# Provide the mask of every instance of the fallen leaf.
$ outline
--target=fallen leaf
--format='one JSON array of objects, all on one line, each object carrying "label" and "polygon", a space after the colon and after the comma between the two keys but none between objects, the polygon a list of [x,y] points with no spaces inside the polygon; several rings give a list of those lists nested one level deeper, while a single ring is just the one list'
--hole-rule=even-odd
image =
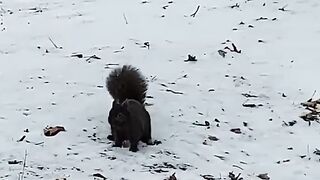
[{"label": "fallen leaf", "polygon": [[61,131],[66,131],[64,127],[60,126],[55,126],[57,127],[46,127],[44,130],[44,135],[47,136],[54,136],[60,132]]},{"label": "fallen leaf", "polygon": [[270,176],[269,178],[268,173],[263,173],[265,174],[259,174],[257,177],[264,180],[270,180]]},{"label": "fallen leaf", "polygon": [[226,52],[222,50],[218,50],[219,55],[223,57],[224,59],[225,57],[227,53],[228,52]]},{"label": "fallen leaf", "polygon": [[229,131],[236,133],[237,134],[241,134],[241,129],[239,128],[234,128]]},{"label": "fallen leaf", "polygon": [[212,136],[209,135],[208,139],[212,141],[218,141],[220,139],[216,138],[218,137]]}]

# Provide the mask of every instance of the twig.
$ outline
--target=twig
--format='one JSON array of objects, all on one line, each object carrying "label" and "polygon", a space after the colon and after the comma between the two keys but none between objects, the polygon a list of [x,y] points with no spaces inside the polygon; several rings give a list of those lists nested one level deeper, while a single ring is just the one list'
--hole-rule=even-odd
[{"label": "twig", "polygon": [[58,47],[49,36],[49,39],[56,49],[57,47],[58,49]]},{"label": "twig", "polygon": [[192,125],[201,126],[210,126],[210,123],[207,121],[206,120],[204,124],[202,124],[197,121],[191,124],[194,124]]},{"label": "twig", "polygon": [[232,45],[234,52],[241,53],[241,50],[238,50],[234,43],[232,43]]},{"label": "twig", "polygon": [[266,17],[259,17],[261,18],[257,18],[256,21],[264,20],[268,20],[268,18]]},{"label": "twig", "polygon": [[232,49],[227,46],[223,49],[227,49],[231,51],[230,52],[242,53],[241,52],[241,50],[238,50],[234,43],[232,43],[232,48],[234,49]]},{"label": "twig", "polygon": [[230,8],[233,8],[231,9],[235,8],[239,8],[241,6],[237,3],[234,5],[230,6]]},{"label": "twig", "polygon": [[123,13],[123,16],[125,20],[125,23],[128,24],[128,23],[125,13]]},{"label": "twig", "polygon": [[119,66],[119,64],[113,63],[108,63],[110,64],[106,64],[104,68],[106,69],[110,69],[111,67],[109,66]]},{"label": "twig", "polygon": [[312,100],[313,98],[316,93],[316,91],[315,89],[311,97],[307,102],[313,101]]},{"label": "twig", "polygon": [[245,107],[254,108],[258,107],[263,106],[263,104],[259,104],[247,103],[243,103],[242,106]]},{"label": "twig", "polygon": [[170,92],[174,94],[184,94],[181,92],[179,92],[168,89],[165,90],[168,92]]},{"label": "twig", "polygon": [[284,6],[278,9],[278,10],[283,11],[289,11],[285,9],[288,5],[288,4]]},{"label": "twig", "polygon": [[216,157],[220,159],[221,160],[225,160],[226,158],[220,155],[213,155]]},{"label": "twig", "polygon": [[195,16],[199,10],[200,9],[200,5],[198,5],[196,11],[192,14],[189,16],[194,17],[195,17]]},{"label": "twig", "polygon": [[307,153],[310,161],[311,158],[310,155],[310,148],[308,143],[307,148]]},{"label": "twig", "polygon": [[27,140],[24,142],[36,145],[43,145],[45,143],[43,142],[34,142]]},{"label": "twig", "polygon": [[16,141],[19,142],[23,141],[26,137],[25,135],[23,136],[18,140]]},{"label": "twig", "polygon": [[22,180],[24,179],[24,175],[26,164],[27,154],[27,150],[25,150],[24,160],[23,163],[23,167],[21,175],[19,179]]},{"label": "twig", "polygon": [[58,49],[62,49],[62,47],[58,47],[49,36],[50,43],[51,42],[54,46],[54,47]]},{"label": "twig", "polygon": [[97,60],[101,59],[101,58],[95,55],[93,55],[89,57],[85,60],[88,62],[90,62],[91,59],[99,59]]},{"label": "twig", "polygon": [[234,165],[231,166],[238,168],[242,170],[245,170],[243,168],[239,166],[234,164]]},{"label": "twig", "polygon": [[247,93],[243,93],[241,94],[247,98],[257,98],[258,96]]}]

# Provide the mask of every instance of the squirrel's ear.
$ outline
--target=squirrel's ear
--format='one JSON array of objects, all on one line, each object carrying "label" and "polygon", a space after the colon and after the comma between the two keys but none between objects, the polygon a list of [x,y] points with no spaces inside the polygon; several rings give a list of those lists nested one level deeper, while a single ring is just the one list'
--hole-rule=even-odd
[{"label": "squirrel's ear", "polygon": [[115,100],[114,99],[112,106],[113,107],[122,106]]},{"label": "squirrel's ear", "polygon": [[121,105],[123,108],[127,108],[128,100],[127,98]]}]

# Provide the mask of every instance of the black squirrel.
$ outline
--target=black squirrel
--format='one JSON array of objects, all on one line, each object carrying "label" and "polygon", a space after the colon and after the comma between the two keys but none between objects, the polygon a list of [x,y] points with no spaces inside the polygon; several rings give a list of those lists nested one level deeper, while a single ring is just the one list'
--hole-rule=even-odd
[{"label": "black squirrel", "polygon": [[144,105],[147,89],[147,82],[145,78],[138,69],[130,65],[124,65],[123,67],[114,69],[107,78],[106,83],[107,88],[109,93],[113,98],[114,100],[112,104],[112,107],[109,113],[108,121],[111,127],[111,135],[108,136],[108,139],[116,141],[115,142],[114,146],[121,147],[124,140],[129,140],[130,144],[129,150],[133,152],[138,151],[137,145],[140,140],[145,143],[149,145],[153,144],[151,140],[151,121],[150,116]]}]

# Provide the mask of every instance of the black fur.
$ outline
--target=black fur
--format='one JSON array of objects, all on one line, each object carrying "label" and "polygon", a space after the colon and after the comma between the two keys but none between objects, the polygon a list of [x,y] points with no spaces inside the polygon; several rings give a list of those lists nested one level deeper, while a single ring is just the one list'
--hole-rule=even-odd
[{"label": "black fur", "polygon": [[151,144],[151,129],[150,116],[141,103],[133,99],[125,100],[122,104],[113,103],[113,107],[110,111],[108,121],[111,126],[111,130],[113,138],[116,147],[121,147],[124,140],[130,140],[130,148],[129,150],[134,152],[138,151],[137,145],[140,140],[147,144]]},{"label": "black fur", "polygon": [[137,68],[134,67],[129,65],[125,65],[121,68],[118,68],[112,71],[109,75],[106,82],[109,93],[113,98],[115,100],[119,101],[119,104],[123,102],[127,99],[134,99],[138,101],[142,104],[144,104],[146,96],[147,88],[147,83],[145,79]]},{"label": "black fur", "polygon": [[140,140],[144,143],[151,144],[151,127],[150,116],[144,107],[144,103],[146,95],[147,88],[147,84],[145,79],[137,69],[131,66],[126,65],[121,68],[116,69],[112,71],[107,79],[107,87],[110,94],[114,99],[111,109],[109,113],[108,121],[111,127],[111,132],[112,134],[108,136],[108,139],[116,141],[115,142],[114,146],[121,147],[124,140],[130,140],[130,148],[129,150],[134,152],[138,151],[137,145]]}]

